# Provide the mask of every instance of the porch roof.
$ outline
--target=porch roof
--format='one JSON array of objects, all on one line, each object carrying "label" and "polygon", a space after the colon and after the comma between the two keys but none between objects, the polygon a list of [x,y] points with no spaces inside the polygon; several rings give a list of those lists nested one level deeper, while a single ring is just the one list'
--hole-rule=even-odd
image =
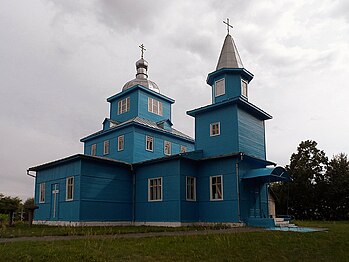
[{"label": "porch roof", "polygon": [[243,179],[253,179],[258,180],[262,182],[281,182],[292,181],[287,171],[283,167],[279,166],[278,167],[272,168],[266,168],[254,169],[246,173],[242,178]]}]

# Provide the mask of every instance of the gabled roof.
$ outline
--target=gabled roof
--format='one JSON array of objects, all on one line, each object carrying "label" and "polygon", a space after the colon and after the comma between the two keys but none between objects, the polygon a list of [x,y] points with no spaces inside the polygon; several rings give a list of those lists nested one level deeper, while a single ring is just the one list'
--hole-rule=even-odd
[{"label": "gabled roof", "polygon": [[212,104],[202,107],[188,111],[187,110],[187,114],[194,117],[198,114],[206,112],[216,108],[222,107],[233,104],[237,104],[238,106],[247,110],[257,117],[258,117],[263,120],[267,120],[272,118],[273,117],[261,109],[249,102],[245,99],[240,97],[236,97],[234,98],[225,100],[221,102]]},{"label": "gabled roof", "polygon": [[217,70],[224,68],[243,68],[242,60],[241,59],[235,44],[233,38],[228,34],[225,39],[224,42],[220,55],[216,69]]},{"label": "gabled roof", "polygon": [[194,139],[187,135],[173,128],[170,130],[162,128],[160,125],[153,121],[139,117],[137,115],[137,117],[129,119],[129,120],[119,123],[113,127],[107,130],[103,130],[99,131],[81,139],[82,140],[79,141],[84,142],[88,140],[114,131],[120,128],[122,128],[126,127],[130,125],[137,125],[143,127],[150,128],[153,130],[161,132],[167,134],[173,135],[182,139],[192,142],[194,142]]}]

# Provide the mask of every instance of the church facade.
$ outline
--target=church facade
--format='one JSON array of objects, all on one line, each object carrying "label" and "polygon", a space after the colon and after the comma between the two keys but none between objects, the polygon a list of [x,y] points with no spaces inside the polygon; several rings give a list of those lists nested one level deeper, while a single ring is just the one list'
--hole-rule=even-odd
[{"label": "church facade", "polygon": [[155,82],[148,79],[148,63],[143,57],[143,45],[141,59],[136,62],[137,76],[123,86],[122,91],[108,98],[110,109],[110,117],[104,119],[101,130],[81,139],[84,144],[84,153],[71,156],[48,163],[29,168],[27,172],[35,172],[35,202],[39,208],[35,211],[34,223],[54,225],[145,225],[178,226],[191,224],[224,223],[234,225],[273,226],[274,222],[268,207],[269,198],[268,187],[271,182],[290,180],[287,172],[266,159],[265,120],[271,119],[270,115],[248,101],[249,84],[253,76],[243,65],[233,39],[229,32],[224,41],[216,70],[208,75],[207,84],[211,87],[212,103],[186,113],[195,118],[195,140],[174,128],[171,119],[171,108],[174,100],[162,94]]}]

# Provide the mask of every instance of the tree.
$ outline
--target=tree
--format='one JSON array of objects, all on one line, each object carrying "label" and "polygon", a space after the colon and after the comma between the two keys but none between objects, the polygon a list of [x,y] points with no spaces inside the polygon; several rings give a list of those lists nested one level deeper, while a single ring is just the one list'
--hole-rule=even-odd
[{"label": "tree", "polygon": [[327,218],[333,220],[349,219],[349,163],[347,155],[343,153],[334,156],[329,163],[327,172],[328,182],[329,187],[327,192],[326,197],[329,201],[329,212]]},{"label": "tree", "polygon": [[17,211],[18,208],[22,200],[17,197],[4,196],[3,194],[0,194],[0,213],[10,214],[9,215],[9,225],[12,225],[13,220],[12,219],[14,212]]},{"label": "tree", "polygon": [[293,180],[290,184],[285,183],[274,186],[273,188],[276,194],[278,194],[280,200],[278,204],[284,207],[288,205],[288,213],[295,216],[298,219],[316,219],[321,218],[321,215],[324,204],[320,201],[319,196],[318,188],[323,187],[326,183],[327,180],[326,175],[326,168],[328,160],[323,150],[318,150],[316,141],[307,140],[300,143],[297,149],[297,153],[293,153],[291,156],[290,163],[286,168]]}]

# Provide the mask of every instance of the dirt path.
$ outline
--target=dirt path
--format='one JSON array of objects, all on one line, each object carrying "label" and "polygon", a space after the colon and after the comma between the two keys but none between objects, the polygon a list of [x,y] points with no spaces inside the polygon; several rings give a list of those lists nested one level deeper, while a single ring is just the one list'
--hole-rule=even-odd
[{"label": "dirt path", "polygon": [[67,240],[90,239],[111,239],[134,238],[154,237],[171,236],[180,236],[199,235],[222,234],[227,234],[247,232],[253,232],[264,231],[264,229],[260,228],[238,227],[240,228],[234,228],[217,230],[187,231],[163,232],[136,233],[117,234],[111,235],[94,235],[72,236],[53,236],[31,237],[27,237],[5,238],[0,238],[0,243],[6,243],[26,241],[52,241]]}]

